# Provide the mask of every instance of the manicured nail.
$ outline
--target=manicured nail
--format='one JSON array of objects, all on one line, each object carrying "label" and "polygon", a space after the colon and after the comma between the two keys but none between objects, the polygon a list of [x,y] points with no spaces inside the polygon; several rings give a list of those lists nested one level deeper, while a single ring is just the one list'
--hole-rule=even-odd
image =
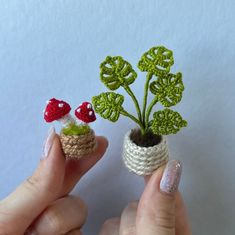
[{"label": "manicured nail", "polygon": [[51,127],[48,132],[47,138],[46,139],[44,143],[43,150],[43,154],[42,158],[45,159],[48,155],[52,146],[53,141],[55,136],[55,128],[53,127]]},{"label": "manicured nail", "polygon": [[164,171],[163,174],[160,184],[160,190],[168,194],[172,194],[176,192],[178,189],[178,187],[180,180],[182,170],[182,166],[180,162],[176,160],[172,160],[168,162]]}]

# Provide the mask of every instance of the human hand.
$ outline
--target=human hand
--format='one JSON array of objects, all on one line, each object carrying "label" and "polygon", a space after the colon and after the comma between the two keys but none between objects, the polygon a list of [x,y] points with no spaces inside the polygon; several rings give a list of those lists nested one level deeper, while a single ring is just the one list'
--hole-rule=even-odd
[{"label": "human hand", "polygon": [[145,178],[147,184],[139,202],[132,202],[126,207],[122,213],[121,218],[113,218],[106,221],[103,226],[99,234],[100,235],[191,235],[191,232],[183,200],[179,191],[177,191],[181,173],[181,165],[178,161],[172,160],[167,164],[166,168],[162,167],[159,169],[150,177]]},{"label": "human hand", "polygon": [[30,177],[11,194],[6,198],[0,202],[0,235],[20,235],[25,234],[48,235],[62,234],[81,235],[80,229],[86,220],[87,214],[86,204],[80,198],[68,195],[81,178],[104,154],[108,144],[107,140],[102,137],[96,137],[97,145],[95,152],[84,158],[79,160],[65,159],[62,151],[59,137],[55,134],[54,129],[51,129],[44,147],[44,157],[40,162],[38,167],[32,176]]}]

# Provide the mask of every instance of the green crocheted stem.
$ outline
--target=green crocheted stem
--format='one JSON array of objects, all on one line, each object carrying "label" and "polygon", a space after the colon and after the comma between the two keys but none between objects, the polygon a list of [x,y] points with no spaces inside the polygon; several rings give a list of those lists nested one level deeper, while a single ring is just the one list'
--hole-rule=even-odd
[{"label": "green crocheted stem", "polygon": [[142,122],[135,117],[131,114],[127,112],[127,111],[123,109],[124,110],[121,110],[120,114],[122,114],[122,115],[127,117],[134,121],[137,125],[138,124],[141,130],[141,133],[144,134],[145,132],[144,126],[143,126]]},{"label": "green crocheted stem", "polygon": [[147,130],[149,125],[149,118],[153,108],[156,104],[158,101],[158,99],[156,95],[149,105],[147,109],[146,116],[146,120],[145,121],[146,125],[147,125],[145,129]]},{"label": "green crocheted stem", "polygon": [[133,101],[138,115],[139,121],[140,122],[142,122],[142,118],[140,108],[138,101],[136,97],[132,91],[129,86],[123,86],[123,87],[131,98],[132,98]]},{"label": "green crocheted stem", "polygon": [[153,73],[148,73],[146,79],[145,87],[144,92],[143,104],[142,117],[142,122],[145,128],[147,126],[148,122],[146,122],[145,118],[146,110],[147,103],[148,93],[150,80],[152,79]]}]

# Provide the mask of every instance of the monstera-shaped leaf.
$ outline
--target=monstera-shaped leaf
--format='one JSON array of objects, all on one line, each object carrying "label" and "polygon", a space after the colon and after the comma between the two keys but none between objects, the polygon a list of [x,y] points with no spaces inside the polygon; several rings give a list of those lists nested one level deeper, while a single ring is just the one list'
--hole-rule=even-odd
[{"label": "monstera-shaped leaf", "polygon": [[173,52],[162,46],[157,46],[159,47],[154,47],[152,48],[148,51],[143,54],[138,64],[138,68],[142,71],[145,71],[156,75],[157,76],[162,76],[170,71],[170,67],[174,64]]},{"label": "monstera-shaped leaf", "polygon": [[94,106],[95,111],[102,117],[105,119],[107,119],[113,122],[116,122],[118,119],[120,115],[121,110],[123,109],[122,107],[123,101],[124,103],[124,98],[122,95],[114,93],[115,92],[107,92],[105,93],[101,93],[100,95],[92,97],[92,102]]},{"label": "monstera-shaped leaf", "polygon": [[153,119],[151,123],[151,127],[150,127],[154,134],[163,135],[174,134],[178,132],[181,128],[187,126],[187,121],[183,120],[183,119],[179,113],[169,109],[163,109],[165,110],[155,112],[153,115]]},{"label": "monstera-shaped leaf", "polygon": [[111,90],[115,90],[119,88],[120,86],[124,86],[132,84],[135,80],[137,76],[137,74],[132,67],[130,63],[126,61],[120,56],[117,56],[113,57],[110,56],[106,57],[105,61],[101,63],[100,68],[100,78],[103,83]]},{"label": "monstera-shaped leaf", "polygon": [[182,75],[181,73],[173,74],[170,73],[158,78],[157,80],[152,82],[150,85],[150,90],[157,98],[162,104],[163,106],[168,107],[175,105],[179,102],[181,101],[184,88],[184,86],[182,80]]}]

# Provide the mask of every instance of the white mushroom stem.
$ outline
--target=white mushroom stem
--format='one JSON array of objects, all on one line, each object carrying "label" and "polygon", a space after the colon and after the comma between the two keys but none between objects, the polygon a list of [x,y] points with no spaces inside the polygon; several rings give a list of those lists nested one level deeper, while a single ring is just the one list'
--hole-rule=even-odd
[{"label": "white mushroom stem", "polygon": [[89,126],[88,123],[81,121],[83,120],[78,119],[77,122],[79,125],[83,125],[84,127],[84,125]]},{"label": "white mushroom stem", "polygon": [[59,119],[58,120],[62,125],[63,126],[67,126],[71,124],[75,124],[76,123],[74,119],[70,114],[66,114],[66,115]]}]

